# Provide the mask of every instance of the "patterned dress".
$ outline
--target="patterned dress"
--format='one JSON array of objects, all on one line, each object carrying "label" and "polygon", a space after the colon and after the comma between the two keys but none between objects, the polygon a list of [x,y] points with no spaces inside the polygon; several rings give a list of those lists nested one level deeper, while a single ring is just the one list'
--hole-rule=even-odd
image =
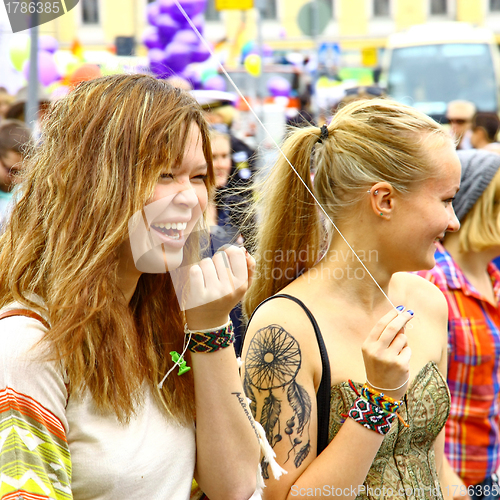
[{"label": "patterned dress", "polygon": [[[434,441],[444,426],[450,410],[450,398],[448,388],[435,362],[429,362],[420,371],[410,385],[398,413],[410,427],[405,427],[399,419],[395,420],[390,431],[385,437],[370,469],[363,485],[358,487],[356,499],[365,500],[386,499],[443,499],[435,464]],[[347,381],[331,387],[330,421],[329,426],[329,442],[333,439],[342,425],[344,418],[340,415],[347,414],[357,396]],[[354,383],[359,393],[363,384]]]}]

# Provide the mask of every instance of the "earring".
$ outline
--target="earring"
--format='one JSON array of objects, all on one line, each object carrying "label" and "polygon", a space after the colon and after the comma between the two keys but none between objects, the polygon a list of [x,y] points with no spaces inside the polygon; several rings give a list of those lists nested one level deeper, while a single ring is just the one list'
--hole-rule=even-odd
[{"label": "earring", "polygon": [[380,212],[379,215],[382,216],[385,214],[382,212]]},{"label": "earring", "polygon": [[[378,194],[378,190],[375,190],[373,194],[376,195]],[[372,194],[371,190],[367,190],[367,193]]]}]

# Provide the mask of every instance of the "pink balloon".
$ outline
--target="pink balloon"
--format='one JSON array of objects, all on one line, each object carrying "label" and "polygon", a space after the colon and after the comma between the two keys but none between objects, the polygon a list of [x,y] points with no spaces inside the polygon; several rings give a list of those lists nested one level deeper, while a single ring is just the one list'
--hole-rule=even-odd
[{"label": "pink balloon", "polygon": [[[47,86],[59,80],[60,76],[52,54],[44,50],[38,51],[38,80],[42,85]],[[26,79],[29,80],[30,62],[28,59],[24,64],[23,73]]]}]

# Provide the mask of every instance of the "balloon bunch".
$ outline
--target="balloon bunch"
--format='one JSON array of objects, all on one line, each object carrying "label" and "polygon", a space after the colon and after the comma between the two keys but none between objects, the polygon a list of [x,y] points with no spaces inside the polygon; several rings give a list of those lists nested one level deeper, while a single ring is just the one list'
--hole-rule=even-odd
[{"label": "balloon bunch", "polygon": [[[200,40],[185,18],[180,10],[173,0],[158,0],[147,5],[147,17],[150,25],[143,36],[143,43],[149,49],[148,54],[151,70],[156,76],[164,78],[176,74],[182,76],[183,72],[190,63],[197,62],[204,62],[210,57],[210,53]],[[204,12],[207,0],[179,0],[179,2],[200,33],[203,33],[204,19]]]},{"label": "balloon bunch", "polygon": [[[40,83],[46,87],[59,80],[61,77],[54,58],[54,54],[58,49],[58,43],[56,39],[49,35],[40,35],[38,39],[38,79]],[[28,35],[17,35],[12,38],[9,49],[10,59],[15,69],[23,73],[26,79],[29,80],[30,63],[29,59],[30,53],[30,39]]]}]

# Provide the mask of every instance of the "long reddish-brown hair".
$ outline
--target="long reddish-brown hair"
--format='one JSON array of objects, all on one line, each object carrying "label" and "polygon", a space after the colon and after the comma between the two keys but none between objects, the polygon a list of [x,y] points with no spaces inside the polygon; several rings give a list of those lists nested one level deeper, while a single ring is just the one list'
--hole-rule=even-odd
[{"label": "long reddish-brown hair", "polygon": [[[140,402],[144,383],[148,383],[159,401],[178,421],[190,422],[194,414],[194,392],[191,374],[169,376],[161,390],[156,389],[158,382],[173,364],[169,355],[172,350],[182,351],[184,321],[169,274],[142,275],[129,305],[118,286],[118,249],[128,238],[128,221],[151,197],[160,174],[181,162],[190,126],[195,123],[199,126],[208,167],[207,188],[212,193],[214,179],[208,129],[200,107],[189,94],[155,78],[144,75],[114,75],[81,84],[66,97],[53,104],[48,113],[40,143],[27,157],[19,197],[5,232],[0,238],[0,308],[15,300],[34,308],[41,308],[29,299],[30,291],[42,298],[52,326],[43,339],[51,348],[52,357],[61,360],[70,382],[71,395],[78,395],[88,390],[100,410],[115,412],[120,419],[128,419]],[[191,251],[188,247],[184,253],[190,258],[199,245],[191,240]]]}]

